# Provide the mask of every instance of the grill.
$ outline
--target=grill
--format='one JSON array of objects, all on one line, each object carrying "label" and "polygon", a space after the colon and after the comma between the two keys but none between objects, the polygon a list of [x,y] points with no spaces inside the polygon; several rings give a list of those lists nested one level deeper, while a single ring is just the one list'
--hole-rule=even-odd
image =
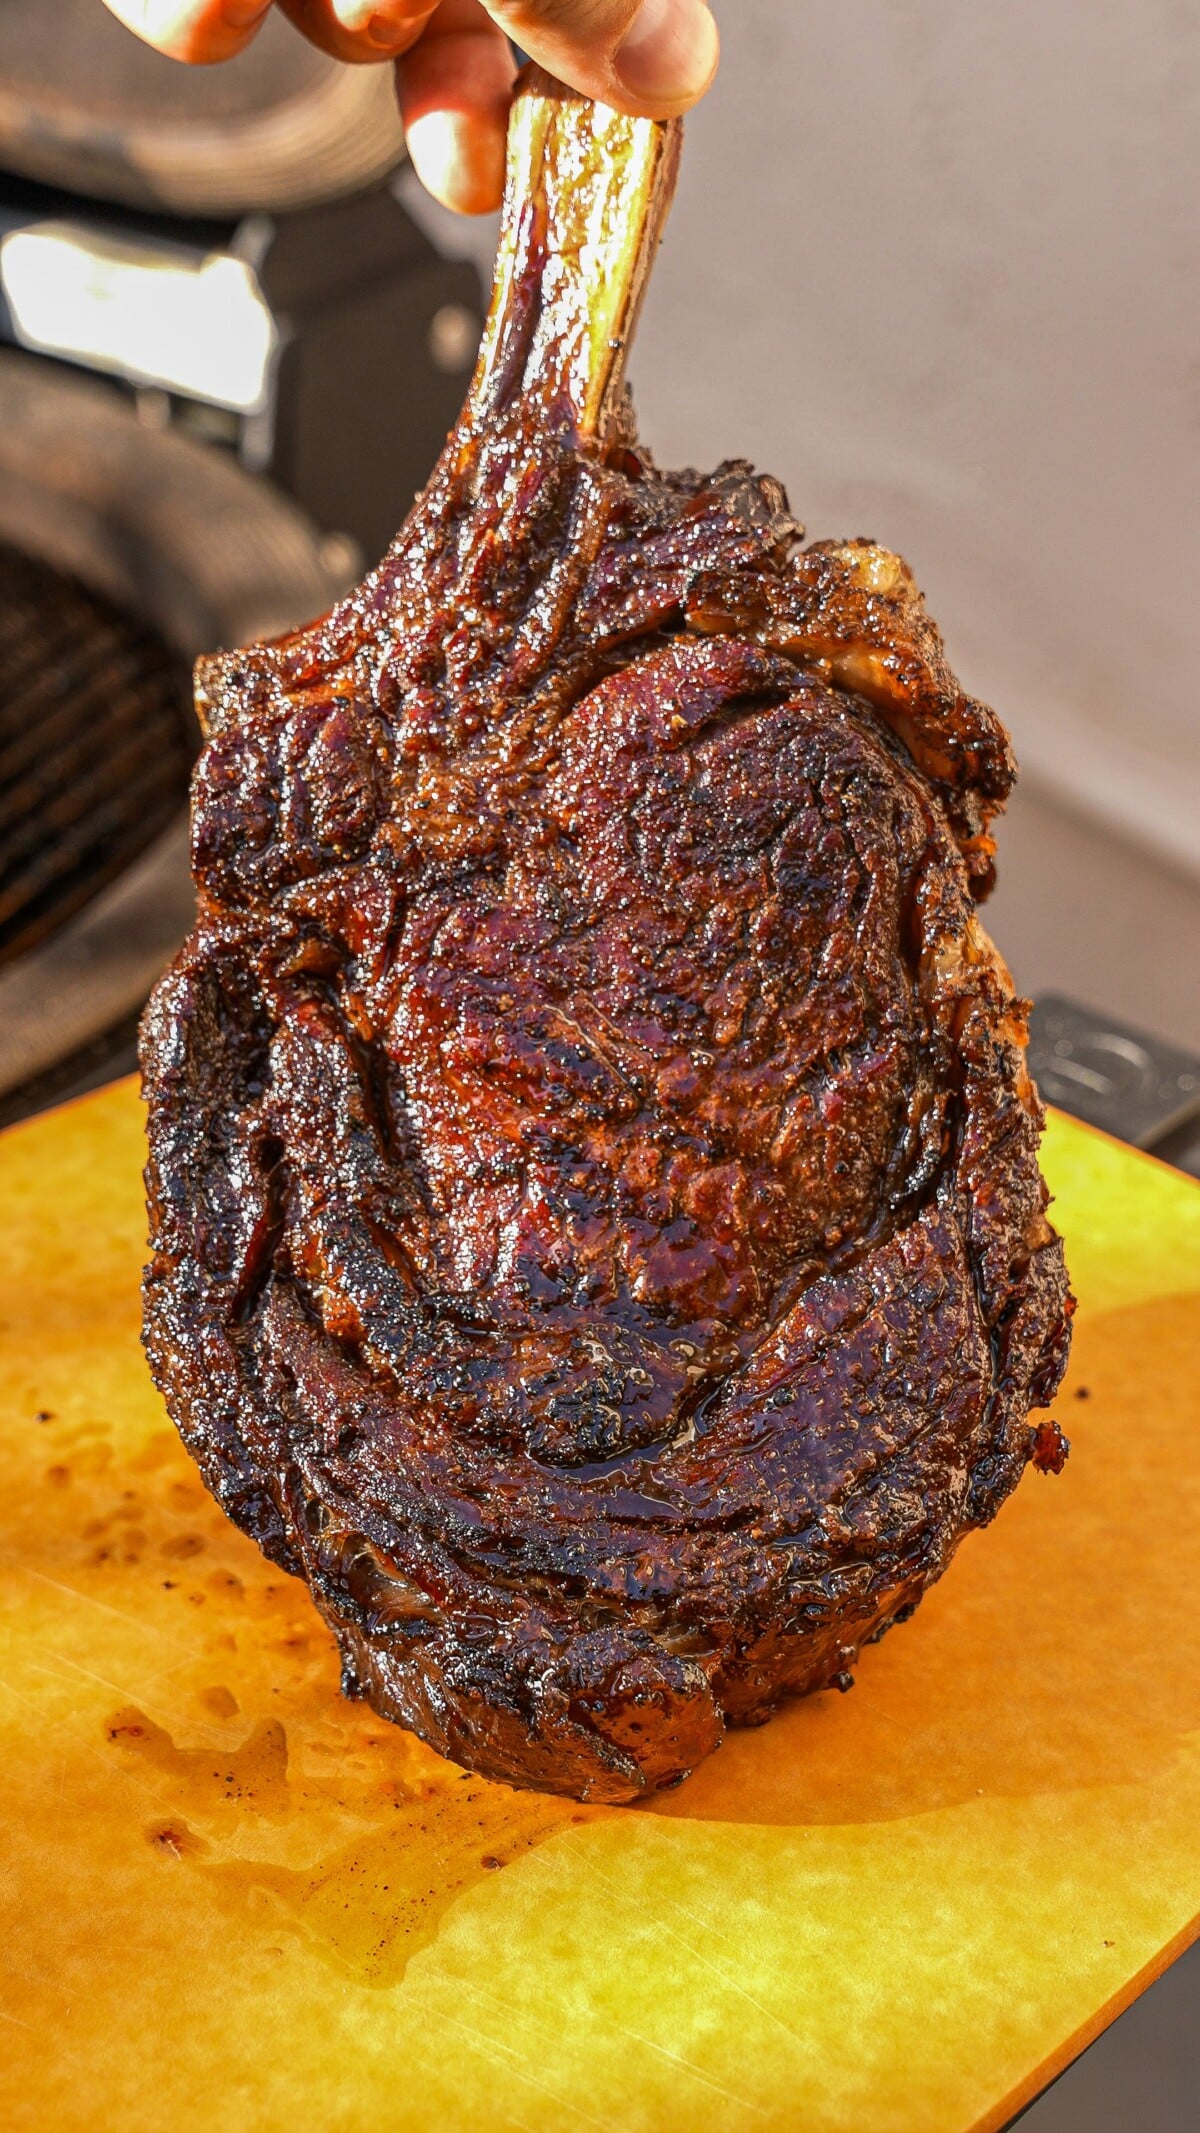
[{"label": "grill", "polygon": [[406,500],[423,482],[458,409],[482,314],[472,247],[441,243],[437,221],[405,204],[402,132],[389,68],[343,67],[304,42],[276,9],[240,58],[220,68],[182,69],[141,43],[95,0],[0,0],[0,1125],[129,1066],[136,1011],[193,921],[185,797],[199,736],[191,706],[191,665],[198,654],[269,637],[325,611],[392,536]]},{"label": "grill", "polygon": [[191,708],[188,666],[157,634],[80,581],[6,543],[0,543],[0,965],[28,950],[78,910],[144,851],[182,808],[198,737]]},{"label": "grill", "polygon": [[302,511],[225,456],[176,433],[145,428],[120,391],[38,359],[0,349],[0,1124],[75,1092],[130,1065],[133,1016],[190,925],[193,902],[187,859],[186,785],[199,738],[191,706],[191,664],[200,650],[267,637],[325,610],[344,588],[352,559],[320,536]]}]

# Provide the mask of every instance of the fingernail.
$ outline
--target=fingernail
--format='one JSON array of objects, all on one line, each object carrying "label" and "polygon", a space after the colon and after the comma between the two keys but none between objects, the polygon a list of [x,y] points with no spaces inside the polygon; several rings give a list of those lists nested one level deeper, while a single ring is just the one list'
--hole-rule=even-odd
[{"label": "fingernail", "polygon": [[353,35],[362,38],[380,51],[393,51],[413,41],[415,34],[414,23],[398,24],[382,12],[373,12],[359,0],[333,0],[333,10],[342,28]]},{"label": "fingernail", "polygon": [[398,25],[382,15],[377,14],[370,17],[365,27],[365,34],[372,45],[383,51],[394,50],[401,45],[412,41],[413,33],[412,25]]},{"label": "fingernail", "polygon": [[424,187],[445,205],[467,216],[491,212],[499,205],[503,191],[505,155],[505,129],[498,116],[485,113],[467,114],[434,109],[407,123],[406,141],[410,158]]},{"label": "fingernail", "polygon": [[703,0],[645,0],[615,58],[615,72],[629,94],[649,104],[686,106],[701,95],[713,77],[719,56],[719,38],[714,18]]},{"label": "fingernail", "polygon": [[224,21],[232,29],[239,30],[251,27],[261,20],[270,10],[273,0],[224,0],[222,11]]}]

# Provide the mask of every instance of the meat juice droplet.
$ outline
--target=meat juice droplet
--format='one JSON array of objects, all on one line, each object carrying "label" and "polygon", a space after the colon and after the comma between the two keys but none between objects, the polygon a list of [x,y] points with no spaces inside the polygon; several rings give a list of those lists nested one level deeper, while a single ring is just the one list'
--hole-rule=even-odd
[{"label": "meat juice droplet", "polygon": [[1034,1431],[1031,1442],[1030,1461],[1038,1472],[1057,1475],[1062,1473],[1070,1453],[1070,1440],[1065,1437],[1058,1423],[1052,1419],[1040,1423]]}]

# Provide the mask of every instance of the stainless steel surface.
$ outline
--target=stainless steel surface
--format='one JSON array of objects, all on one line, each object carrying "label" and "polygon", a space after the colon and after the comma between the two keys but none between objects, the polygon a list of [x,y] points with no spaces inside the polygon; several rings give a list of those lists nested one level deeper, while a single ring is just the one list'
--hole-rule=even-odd
[{"label": "stainless steel surface", "polygon": [[1029,1065],[1044,1100],[1142,1149],[1153,1150],[1200,1114],[1200,1059],[1107,1015],[1062,996],[1048,994],[1037,1000],[1031,1020]]},{"label": "stainless steel surface", "polygon": [[1190,1949],[1017,2120],[1022,2133],[1182,2133],[1200,2119],[1200,1947]]}]

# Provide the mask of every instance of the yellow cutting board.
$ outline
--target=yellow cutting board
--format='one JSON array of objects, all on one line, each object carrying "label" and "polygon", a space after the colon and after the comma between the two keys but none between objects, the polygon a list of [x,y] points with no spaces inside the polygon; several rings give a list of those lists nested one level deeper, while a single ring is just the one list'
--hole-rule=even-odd
[{"label": "yellow cutting board", "polygon": [[680,1792],[640,1809],[584,1809],[468,1777],[340,1695],[331,1644],[302,1587],[271,1569],[208,1501],[152,1390],[138,1349],[141,1123],[133,1089],[124,1084],[7,1135],[0,1144],[0,1451],[0,2122],[8,2128],[247,2133],[302,2124],[314,2133],[614,2129],[629,2133],[957,2133],[1001,2126],[1192,1938],[1200,1902],[1200,1187],[1062,1118],[1052,1119],[1045,1154],[1080,1302],[1072,1376],[1055,1409],[1075,1448],[1060,1480],[1030,1474],[989,1533],[973,1539],[913,1622],[864,1656],[856,1691],[795,1704],[764,1730],[735,1736]]}]

